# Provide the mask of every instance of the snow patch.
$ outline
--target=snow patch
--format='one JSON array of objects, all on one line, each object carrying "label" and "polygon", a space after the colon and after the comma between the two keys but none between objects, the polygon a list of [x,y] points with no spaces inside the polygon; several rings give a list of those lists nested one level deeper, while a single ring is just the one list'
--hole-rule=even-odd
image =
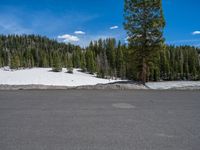
[{"label": "snow patch", "polygon": [[5,68],[0,68],[0,85],[39,85],[58,86],[67,86],[71,87],[80,86],[90,85],[103,84],[118,82],[121,80],[113,80],[96,78],[94,75],[89,74],[80,72],[79,69],[74,69],[74,73],[73,74],[65,73],[68,71],[65,69],[63,69],[62,72],[58,72],[58,73],[50,71],[53,69],[49,68],[37,68],[18,70],[11,70],[7,67],[3,67]]},{"label": "snow patch", "polygon": [[200,89],[200,81],[169,81],[167,82],[150,82],[146,83],[146,86],[150,88],[151,89],[165,89],[163,90],[168,89],[177,89],[181,88],[194,87],[199,87]]}]

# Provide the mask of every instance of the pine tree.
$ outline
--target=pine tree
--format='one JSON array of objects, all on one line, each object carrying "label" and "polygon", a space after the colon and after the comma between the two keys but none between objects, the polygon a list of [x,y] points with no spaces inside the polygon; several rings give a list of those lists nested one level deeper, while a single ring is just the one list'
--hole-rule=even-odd
[{"label": "pine tree", "polygon": [[95,72],[95,64],[93,52],[91,50],[87,50],[85,55],[86,61],[86,67],[88,72],[92,74]]},{"label": "pine tree", "polygon": [[20,67],[20,63],[19,56],[16,54],[12,54],[11,59],[11,63],[10,68],[13,69],[18,69]]},{"label": "pine tree", "polygon": [[87,69],[86,68],[86,59],[85,56],[87,54],[83,51],[81,54],[81,58],[80,56],[81,61],[80,59],[81,67],[81,68],[84,73]]},{"label": "pine tree", "polygon": [[99,57],[99,66],[98,64],[99,68],[99,77],[103,78],[107,78],[109,74],[108,75],[109,67],[109,66],[106,53],[105,50],[103,50],[98,57]]},{"label": "pine tree", "polygon": [[73,66],[76,68],[80,68],[81,64],[80,60],[81,54],[81,50],[79,48],[74,51],[73,52],[72,59],[73,57]]},{"label": "pine tree", "polygon": [[66,65],[67,71],[67,73],[73,73],[73,69],[72,56],[68,55],[67,62],[67,67]]},{"label": "pine tree", "polygon": [[119,41],[117,50],[116,55],[116,63],[117,77],[119,77],[124,78],[125,76],[125,69],[124,62],[124,58],[122,50],[121,41],[120,43]]},{"label": "pine tree", "polygon": [[58,53],[55,53],[53,56],[53,66],[52,70],[55,72],[61,72],[62,70],[62,68],[60,60]]},{"label": "pine tree", "polygon": [[115,48],[116,44],[116,40],[112,38],[110,38],[103,41],[103,42],[105,46],[104,46],[106,50],[106,54],[109,66],[109,76],[114,77],[112,76],[116,76],[116,46]]},{"label": "pine tree", "polygon": [[63,54],[63,66],[66,67],[68,62],[68,53],[64,53],[66,54]]},{"label": "pine tree", "polygon": [[125,8],[124,6],[125,14],[124,12],[125,21],[124,26],[127,31],[129,43],[131,48],[134,48],[134,54],[135,58],[134,58],[137,64],[138,68],[137,73],[138,71],[138,80],[142,81],[144,84],[148,79],[148,75],[149,65],[152,60],[152,58],[160,48],[163,41],[162,34],[163,36],[163,29],[165,25],[165,23],[163,15],[162,4],[162,0],[125,0]]}]

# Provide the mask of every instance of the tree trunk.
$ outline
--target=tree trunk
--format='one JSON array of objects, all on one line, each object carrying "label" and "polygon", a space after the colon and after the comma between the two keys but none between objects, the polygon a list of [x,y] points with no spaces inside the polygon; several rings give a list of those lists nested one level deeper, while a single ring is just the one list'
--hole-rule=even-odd
[{"label": "tree trunk", "polygon": [[140,69],[142,69],[140,79],[141,77],[140,81],[141,80],[143,84],[145,84],[147,80],[147,66],[145,58],[143,58],[142,64],[142,68]]}]

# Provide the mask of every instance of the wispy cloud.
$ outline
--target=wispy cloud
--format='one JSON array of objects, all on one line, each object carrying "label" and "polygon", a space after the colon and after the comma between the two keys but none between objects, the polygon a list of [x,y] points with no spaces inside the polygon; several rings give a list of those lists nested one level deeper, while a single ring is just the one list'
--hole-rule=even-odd
[{"label": "wispy cloud", "polygon": [[81,35],[85,35],[86,33],[82,31],[75,31],[74,34]]},{"label": "wispy cloud", "polygon": [[24,26],[23,25],[19,19],[14,17],[13,15],[5,14],[2,13],[0,16],[0,33],[7,34],[27,34],[32,33],[32,30]]},{"label": "wispy cloud", "polygon": [[120,27],[116,26],[114,26],[110,27],[111,30],[118,29]]},{"label": "wispy cloud", "polygon": [[200,35],[200,31],[195,31],[191,34],[194,35]]},{"label": "wispy cloud", "polygon": [[[36,31],[41,30],[38,32],[42,33],[41,32],[48,35],[50,34],[54,34],[55,35],[59,33],[70,33],[76,29],[74,28],[79,28],[83,27],[84,24],[86,24],[86,22],[90,21],[98,17],[96,14],[92,15],[83,13],[71,12],[66,12],[66,15],[61,15],[46,11],[47,12],[44,11],[40,12],[36,12],[34,15],[32,23],[33,27]],[[78,31],[77,33],[75,30],[74,34],[79,35],[83,35],[83,31],[81,32]],[[71,20],[69,21],[65,22],[67,21],[65,20]],[[51,24],[50,26],[48,25]],[[38,17],[39,16],[41,17]]]},{"label": "wispy cloud", "polygon": [[78,42],[80,39],[76,36],[71,35],[67,34],[63,34],[65,35],[59,35],[57,38],[61,40],[63,42],[67,42],[65,43],[70,42]]},{"label": "wispy cloud", "polygon": [[[90,14],[86,12],[81,12],[64,10],[64,12],[60,13],[54,13],[54,11],[48,9],[40,10],[33,10],[29,11],[26,7],[0,6],[0,33],[3,34],[38,34],[45,35],[51,37],[56,37],[60,33],[69,33],[77,28],[81,28],[82,27],[88,22],[99,17],[99,15],[94,13],[95,14]],[[82,33],[77,33],[77,35],[80,34],[84,34]],[[66,20],[70,20],[71,21],[66,21]]]}]

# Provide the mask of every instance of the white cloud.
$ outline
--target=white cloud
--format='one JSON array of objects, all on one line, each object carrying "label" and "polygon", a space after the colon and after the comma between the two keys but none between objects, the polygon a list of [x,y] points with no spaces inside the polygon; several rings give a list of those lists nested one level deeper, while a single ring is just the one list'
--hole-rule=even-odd
[{"label": "white cloud", "polygon": [[195,31],[191,34],[196,35],[200,35],[200,31]]},{"label": "white cloud", "polygon": [[81,31],[75,31],[74,34],[81,35],[87,34],[85,32]]},{"label": "white cloud", "polygon": [[110,27],[111,30],[118,29],[120,27],[116,26],[114,26]]},{"label": "white cloud", "polygon": [[76,36],[71,35],[67,34],[63,34],[65,35],[60,35],[59,34],[58,39],[60,39],[65,42],[78,42],[80,39]]}]

